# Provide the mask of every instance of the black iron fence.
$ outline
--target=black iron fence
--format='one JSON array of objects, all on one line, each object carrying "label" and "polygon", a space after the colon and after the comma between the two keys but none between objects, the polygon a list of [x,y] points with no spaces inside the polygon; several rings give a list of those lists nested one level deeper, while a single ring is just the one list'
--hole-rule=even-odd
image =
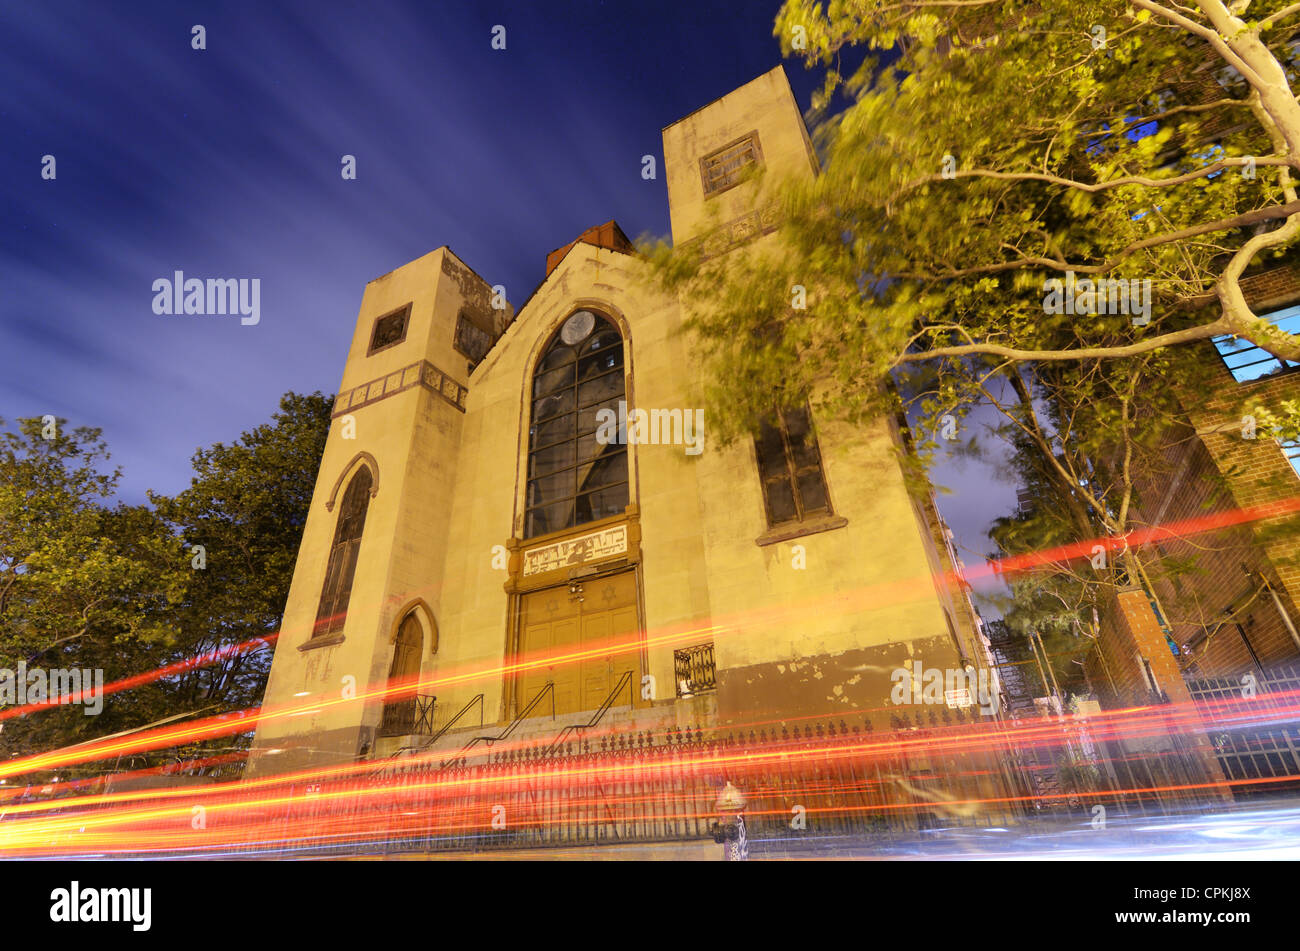
[{"label": "black iron fence", "polygon": [[722,819],[714,803],[728,781],[746,796],[745,818],[752,840],[871,835],[887,840],[947,826],[1000,827],[1024,814],[1029,798],[1004,741],[994,734],[972,740],[952,734],[967,724],[960,711],[945,712],[945,723],[929,728],[905,726],[886,732],[838,721],[767,730],[707,734],[700,730],[608,734],[551,749],[524,748],[485,754],[476,762],[449,765],[434,758],[392,761],[386,768],[339,782],[294,785],[287,795],[275,796],[274,815],[261,815],[256,847],[298,854],[349,854],[494,850],[673,842],[711,842],[712,825]]},{"label": "black iron fence", "polygon": [[1195,733],[1187,734],[1185,722],[1176,718],[1170,706],[1156,705],[1126,717],[1121,729],[1114,720],[1063,714],[1037,718],[1034,743],[1019,742],[1012,753],[1032,792],[1031,804],[1034,814],[1087,817],[1101,804],[1110,816],[1161,816],[1205,812],[1228,801],[1209,746]]},{"label": "black iron fence", "polygon": [[[1186,682],[1189,690],[1205,714],[1208,725],[1207,734],[1225,778],[1236,798],[1267,796],[1271,794],[1292,793],[1300,788],[1300,721],[1289,715],[1300,701],[1300,668],[1295,665],[1278,665],[1270,668],[1249,670],[1235,677],[1203,678]],[[1289,712],[1280,717],[1275,714],[1288,708]]]},{"label": "black iron fence", "polygon": [[[1201,738],[1179,732],[1194,714],[1185,705],[1083,717],[1064,714],[1011,723],[941,706],[892,717],[890,730],[875,730],[867,719],[827,721],[717,732],[674,728],[661,732],[611,732],[551,747],[502,741],[463,760],[455,753],[345,765],[302,781],[264,780],[179,796],[174,808],[156,800],[142,801],[138,820],[124,819],[118,840],[166,853],[321,855],[460,852],[675,842],[709,843],[714,823],[728,821],[715,804],[727,782],[741,790],[750,839],[758,847],[799,848],[799,840],[839,838],[850,846],[906,844],[935,831],[1005,827],[1039,816],[1088,819],[1100,804],[1111,817],[1207,811],[1223,801],[1213,749]],[[216,805],[221,820],[196,829],[191,820],[194,804]],[[1035,781],[1038,772],[1051,773],[1051,785]],[[130,812],[130,804],[114,803],[113,810]]]}]

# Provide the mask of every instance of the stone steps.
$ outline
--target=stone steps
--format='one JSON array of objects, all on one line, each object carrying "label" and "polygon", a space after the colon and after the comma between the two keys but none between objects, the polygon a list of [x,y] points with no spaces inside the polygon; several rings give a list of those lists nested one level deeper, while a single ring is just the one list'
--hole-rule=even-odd
[{"label": "stone steps", "polygon": [[[657,732],[677,724],[673,707],[646,708],[638,709],[625,705],[610,708],[597,725],[585,730],[569,730],[565,738],[567,742],[580,742],[584,739],[598,738],[612,733],[622,734],[646,731]],[[565,728],[582,726],[593,718],[594,710],[552,718],[548,715],[529,718],[519,723],[509,737],[493,745],[481,740],[470,750],[471,756],[490,751],[494,745],[504,748],[532,747],[552,743]],[[507,728],[509,724],[492,724],[452,730],[442,736],[433,745],[423,746],[429,739],[415,736],[403,738],[401,746],[417,748],[404,755],[454,755],[463,749],[477,737],[499,737]]]}]

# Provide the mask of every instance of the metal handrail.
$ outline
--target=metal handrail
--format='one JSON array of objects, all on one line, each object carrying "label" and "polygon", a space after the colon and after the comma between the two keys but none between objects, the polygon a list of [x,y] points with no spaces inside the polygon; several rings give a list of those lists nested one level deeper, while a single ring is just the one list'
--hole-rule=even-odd
[{"label": "metal handrail", "polygon": [[442,727],[434,733],[432,737],[419,746],[412,746],[404,747],[391,754],[390,758],[399,758],[407,749],[416,752],[429,748],[455,725],[459,720],[476,702],[480,706],[480,729],[483,725],[484,707],[484,694],[480,693],[466,703],[458,713]]},{"label": "metal handrail", "polygon": [[465,754],[480,741],[486,741],[489,746],[494,742],[507,738],[528,716],[544,695],[550,694],[552,719],[555,719],[554,682],[549,680],[544,687],[537,693],[524,709],[520,712],[503,732],[497,736],[475,736],[457,755],[444,766],[451,765],[463,759]]},{"label": "metal handrail", "polygon": [[552,743],[546,747],[544,751],[549,752],[561,744],[570,733],[591,728],[598,724],[605,714],[612,706],[615,699],[625,683],[629,686],[629,705],[634,705],[634,700],[631,684],[632,670],[625,670],[621,676],[618,682],[589,722],[585,724],[573,724],[563,728]]}]

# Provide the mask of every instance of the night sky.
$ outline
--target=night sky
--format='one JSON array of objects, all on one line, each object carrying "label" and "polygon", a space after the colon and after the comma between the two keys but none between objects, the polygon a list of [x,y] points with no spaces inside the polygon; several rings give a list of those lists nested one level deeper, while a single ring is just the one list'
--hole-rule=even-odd
[{"label": "night sky", "polygon": [[[192,452],[267,421],[284,391],[335,391],[365,283],[445,243],[518,307],[543,278],[546,253],[611,217],[630,235],[669,235],[660,129],[780,63],[772,24],[779,2],[637,2],[89,3],[43,2],[0,6],[0,208],[0,417],[60,415],[75,425],[99,426],[122,473],[121,499],[142,503],[147,488],[171,494],[187,486]],[[261,323],[244,327],[237,316],[155,316],[152,283],[179,270],[198,278],[260,278]],[[960,490],[940,503],[965,547],[983,552],[988,522],[1014,505],[1014,487],[993,484],[989,469],[941,467],[935,477]],[[806,109],[816,79],[797,62],[785,63],[799,104]],[[656,156],[658,180],[641,179],[641,156]],[[340,177],[342,155],[356,156],[357,180]],[[57,179],[41,179],[42,156],[55,155]],[[492,27],[506,26],[506,50],[491,49]],[[206,50],[191,49],[193,25],[206,27]]]}]

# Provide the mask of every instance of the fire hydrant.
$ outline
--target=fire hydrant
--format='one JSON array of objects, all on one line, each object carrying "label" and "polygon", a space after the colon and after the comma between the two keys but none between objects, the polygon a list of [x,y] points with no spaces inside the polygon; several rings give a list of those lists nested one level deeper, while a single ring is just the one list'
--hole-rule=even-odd
[{"label": "fire hydrant", "polygon": [[[748,844],[743,812],[746,802],[745,796],[728,780],[714,805],[723,821],[714,823],[711,830],[715,841],[723,845],[723,861],[740,861],[748,859]],[[725,821],[733,817],[733,821]]]}]

